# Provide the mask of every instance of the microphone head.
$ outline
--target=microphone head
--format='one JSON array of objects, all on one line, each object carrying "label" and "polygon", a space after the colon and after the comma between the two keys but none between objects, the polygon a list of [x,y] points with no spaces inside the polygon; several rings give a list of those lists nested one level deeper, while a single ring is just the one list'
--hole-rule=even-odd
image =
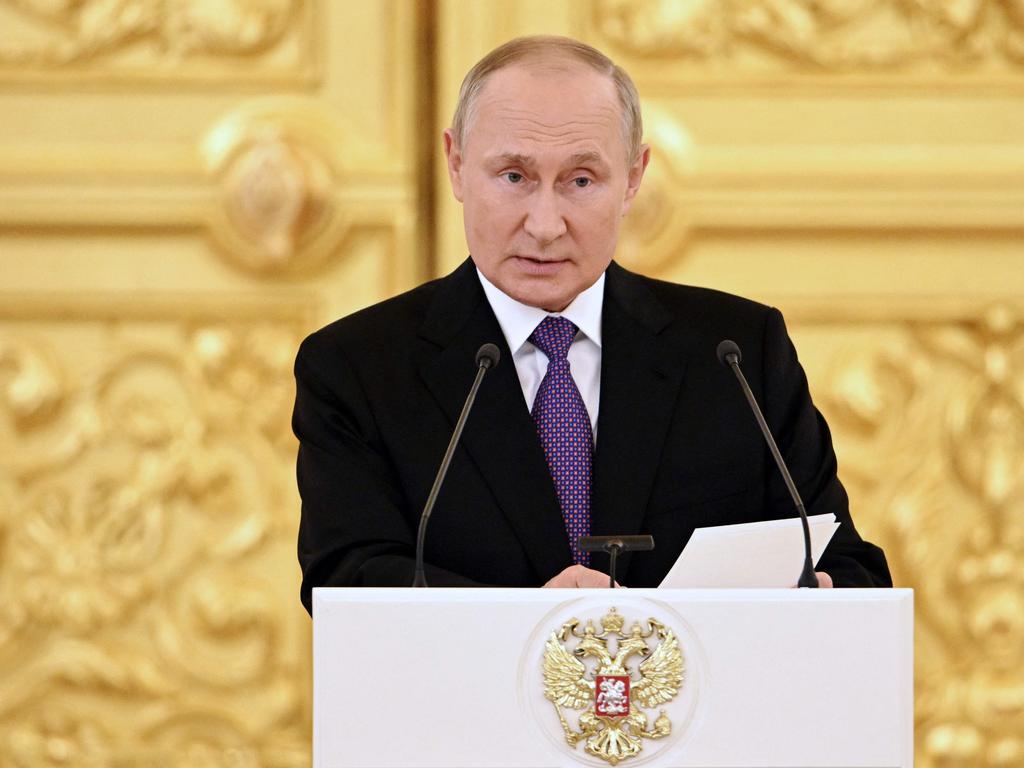
[{"label": "microphone head", "polygon": [[739,364],[742,360],[742,354],[740,349],[734,341],[730,340],[723,340],[717,347],[716,353],[720,363],[726,366],[730,366],[734,363]]},{"label": "microphone head", "polygon": [[500,360],[500,350],[494,343],[486,343],[478,349],[475,358],[476,367],[495,368]]}]

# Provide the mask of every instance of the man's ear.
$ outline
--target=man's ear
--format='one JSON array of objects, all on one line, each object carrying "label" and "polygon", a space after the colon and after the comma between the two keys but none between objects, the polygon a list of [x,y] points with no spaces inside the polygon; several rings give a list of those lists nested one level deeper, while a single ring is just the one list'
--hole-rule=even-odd
[{"label": "man's ear", "polygon": [[462,155],[460,150],[456,144],[452,130],[450,128],[445,130],[443,134],[444,148],[449,176],[454,197],[460,202],[463,202],[462,187]]},{"label": "man's ear", "polygon": [[651,150],[649,145],[643,144],[636,159],[630,167],[628,171],[627,187],[624,197],[622,208],[622,215],[624,216],[630,208],[633,200],[639,189],[647,166],[650,160]]}]

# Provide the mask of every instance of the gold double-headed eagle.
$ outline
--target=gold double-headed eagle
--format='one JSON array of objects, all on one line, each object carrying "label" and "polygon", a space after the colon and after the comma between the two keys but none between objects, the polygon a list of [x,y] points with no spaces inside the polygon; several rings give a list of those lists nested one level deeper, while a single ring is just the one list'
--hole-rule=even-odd
[{"label": "gold double-headed eagle", "polygon": [[[585,751],[614,765],[642,751],[643,738],[657,739],[670,735],[672,723],[663,709],[649,728],[648,717],[641,708],[655,708],[672,700],[681,689],[684,673],[684,662],[677,636],[654,618],[649,618],[644,627],[637,621],[628,632],[624,632],[625,620],[613,607],[600,621],[600,632],[590,620],[581,628],[579,619],[572,619],[551,634],[545,645],[543,668],[546,698],[553,703],[569,745],[574,748],[583,741]],[[596,690],[596,679],[611,679],[613,685],[609,693],[615,694],[614,682],[629,677],[629,707],[599,706],[600,691]],[[578,718],[579,730],[573,730],[562,711],[562,707],[584,711]],[[627,662],[631,656],[643,657],[635,672]],[[588,656],[597,659],[592,675],[583,660]],[[661,642],[653,650],[649,641],[655,637]],[[568,646],[573,637],[579,641],[571,651]]]}]

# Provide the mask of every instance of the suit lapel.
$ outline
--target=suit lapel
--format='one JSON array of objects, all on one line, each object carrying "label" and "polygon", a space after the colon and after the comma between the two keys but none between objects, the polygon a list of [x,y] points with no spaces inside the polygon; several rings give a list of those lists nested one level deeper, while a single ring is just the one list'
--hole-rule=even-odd
[{"label": "suit lapel", "polygon": [[421,377],[454,426],[475,375],[473,360],[481,344],[495,342],[501,350],[500,364],[486,375],[463,434],[462,446],[487,483],[504,515],[512,526],[539,578],[546,580],[571,564],[571,555],[558,501],[533,421],[530,417],[507,343],[481,287],[472,262],[468,259],[456,272],[444,280],[436,294],[420,334],[423,341],[419,362]]},{"label": "suit lapel", "polygon": [[[612,263],[608,269],[602,321],[602,366],[600,400],[592,498],[592,530],[595,535],[637,534],[644,516],[685,367],[685,359],[663,331],[670,325],[671,317],[641,278]],[[624,559],[620,573],[624,573],[629,561]]]}]

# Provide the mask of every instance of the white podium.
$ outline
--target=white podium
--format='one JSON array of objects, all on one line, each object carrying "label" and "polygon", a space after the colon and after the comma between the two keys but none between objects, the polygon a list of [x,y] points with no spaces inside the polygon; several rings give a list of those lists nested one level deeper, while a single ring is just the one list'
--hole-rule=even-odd
[{"label": "white podium", "polygon": [[521,768],[567,766],[779,767],[911,768],[913,764],[913,598],[911,590],[576,590],[434,589],[314,589],[314,768],[405,768]]}]

